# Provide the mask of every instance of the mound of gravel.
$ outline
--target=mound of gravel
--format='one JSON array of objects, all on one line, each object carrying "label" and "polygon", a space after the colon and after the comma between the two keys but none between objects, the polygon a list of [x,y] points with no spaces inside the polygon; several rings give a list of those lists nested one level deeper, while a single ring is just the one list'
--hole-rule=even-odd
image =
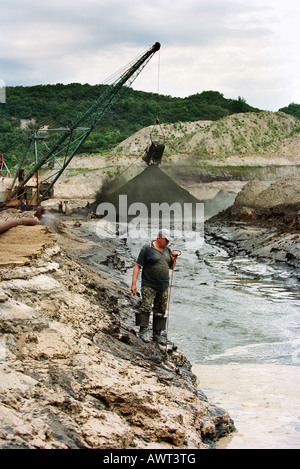
[{"label": "mound of gravel", "polygon": [[106,193],[96,200],[96,205],[103,202],[108,202],[113,204],[117,209],[119,205],[119,195],[127,195],[127,205],[130,206],[130,205],[138,202],[144,204],[149,209],[151,208],[151,204],[156,203],[160,204],[165,203],[171,205],[174,203],[180,203],[181,205],[185,203],[190,203],[193,205],[200,201],[180,186],[171,178],[162,171],[155,165],[150,165],[141,173],[113,192],[111,193]]},{"label": "mound of gravel", "polygon": [[246,206],[249,207],[253,207],[255,206],[255,202],[258,196],[267,189],[268,186],[263,182],[257,179],[253,179],[253,180],[246,184],[241,190],[236,197],[234,205],[238,207]]},{"label": "mound of gravel", "polygon": [[234,203],[235,207],[248,207],[260,209],[267,209],[282,205],[296,205],[300,203],[300,175],[289,175],[280,179],[268,186],[263,182],[255,178],[244,186],[237,196]]},{"label": "mound of gravel", "polygon": [[282,231],[291,232],[296,232],[300,231],[300,175],[289,175],[278,180],[268,187],[261,181],[255,179],[246,184],[237,196],[233,205],[216,216],[211,221],[223,222],[232,221],[239,221],[262,226],[272,226]]}]

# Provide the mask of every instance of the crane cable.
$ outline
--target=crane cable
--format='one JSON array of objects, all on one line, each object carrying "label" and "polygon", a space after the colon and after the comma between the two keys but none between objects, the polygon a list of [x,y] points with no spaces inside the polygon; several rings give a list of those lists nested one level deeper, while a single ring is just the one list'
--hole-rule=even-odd
[{"label": "crane cable", "polygon": [[[155,124],[153,127],[157,124],[160,128],[162,132],[164,138],[166,137],[165,136],[159,120],[158,114],[159,108],[159,103],[160,83],[160,77],[161,63],[161,58],[160,53],[161,55],[161,50],[159,50],[157,55],[158,57],[157,76],[157,92],[156,111],[156,115]],[[138,159],[140,159],[140,155],[138,155],[133,162],[128,165],[123,171],[119,173],[119,176],[122,176],[131,166],[135,165]],[[151,137],[151,132],[150,135]]]},{"label": "crane cable", "polygon": [[160,123],[159,116],[159,105],[160,87],[160,81],[161,63],[161,50],[159,50],[158,53],[158,59],[157,78],[157,100],[156,107],[157,105],[156,120],[156,125],[159,126],[160,129],[164,139],[165,141],[165,136],[162,128]]}]

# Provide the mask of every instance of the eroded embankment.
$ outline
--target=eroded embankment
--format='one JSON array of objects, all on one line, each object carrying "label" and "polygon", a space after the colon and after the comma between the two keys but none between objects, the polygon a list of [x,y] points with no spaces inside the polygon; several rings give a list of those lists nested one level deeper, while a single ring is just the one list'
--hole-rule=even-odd
[{"label": "eroded embankment", "polygon": [[206,224],[206,232],[208,236],[212,236],[215,241],[221,244],[234,254],[240,253],[277,262],[283,262],[295,269],[300,269],[300,176],[294,175],[282,178],[269,186],[256,179],[245,185],[236,198],[234,204],[221,213],[210,219]]},{"label": "eroded embankment", "polygon": [[[0,322],[0,448],[39,448],[46,449],[69,448],[97,448],[106,449],[126,448],[204,448],[205,444],[233,431],[233,424],[227,412],[210,404],[197,385],[189,363],[181,352],[174,347],[168,354],[155,343],[145,344],[136,336],[134,329],[134,310],[136,305],[126,286],[122,285],[112,269],[102,273],[88,265],[75,254],[91,249],[100,249],[104,260],[117,254],[106,241],[88,243],[61,224],[56,231],[44,226],[17,226],[5,233],[7,245],[14,243],[15,249],[6,260],[5,248],[1,253]],[[27,256],[18,254],[27,244]],[[132,327],[124,325],[132,320]]]},{"label": "eroded embankment", "polygon": [[232,255],[243,255],[271,262],[281,262],[294,269],[300,270],[300,236],[298,233],[284,232],[273,226],[266,227],[251,223],[230,221],[222,221],[222,223],[210,220],[206,225],[205,230],[207,238],[211,240],[210,242],[216,243],[226,249]]}]

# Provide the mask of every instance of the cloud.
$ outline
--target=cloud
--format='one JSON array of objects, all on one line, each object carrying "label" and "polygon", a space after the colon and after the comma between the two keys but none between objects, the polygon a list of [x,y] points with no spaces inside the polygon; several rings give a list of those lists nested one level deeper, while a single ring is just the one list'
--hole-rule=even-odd
[{"label": "cloud", "polygon": [[243,96],[251,105],[272,110],[288,104],[293,100],[300,102],[300,88],[295,76],[299,75],[299,59],[295,36],[299,20],[299,5],[298,0],[203,0],[131,0],[127,3],[122,0],[53,0],[49,2],[38,2],[34,0],[2,0],[0,27],[1,32],[0,77],[8,85],[68,82],[97,83],[102,82],[139,54],[145,47],[149,47],[158,40],[163,46],[158,57],[154,57],[134,84],[134,88],[176,96],[186,96],[209,89],[220,91],[227,97]]}]

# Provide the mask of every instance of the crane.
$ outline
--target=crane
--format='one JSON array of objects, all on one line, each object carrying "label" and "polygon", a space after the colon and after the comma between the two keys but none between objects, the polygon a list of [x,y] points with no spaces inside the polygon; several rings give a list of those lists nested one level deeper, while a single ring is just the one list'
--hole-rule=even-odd
[{"label": "crane", "polygon": [[[33,167],[25,176],[23,170],[17,172],[10,189],[2,205],[6,206],[16,199],[20,201],[27,191],[27,184],[32,178],[36,178],[36,189],[35,200],[37,205],[47,198],[53,189],[55,183],[91,133],[100,120],[104,117],[120,97],[123,91],[131,85],[157,51],[159,51],[161,46],[157,41],[152,47],[142,54],[121,71],[119,75],[111,85],[107,86],[93,104],[88,108],[86,112],[67,127],[58,129],[41,128],[33,130],[30,139],[29,147],[33,143],[35,152],[35,161]],[[59,132],[59,136],[49,149],[45,141],[45,136],[51,132]],[[39,180],[39,170],[47,166],[47,170],[52,167],[53,171],[44,181]],[[46,151],[43,155],[39,157],[37,147],[40,141],[46,146]],[[58,167],[54,168],[56,162]]]}]

